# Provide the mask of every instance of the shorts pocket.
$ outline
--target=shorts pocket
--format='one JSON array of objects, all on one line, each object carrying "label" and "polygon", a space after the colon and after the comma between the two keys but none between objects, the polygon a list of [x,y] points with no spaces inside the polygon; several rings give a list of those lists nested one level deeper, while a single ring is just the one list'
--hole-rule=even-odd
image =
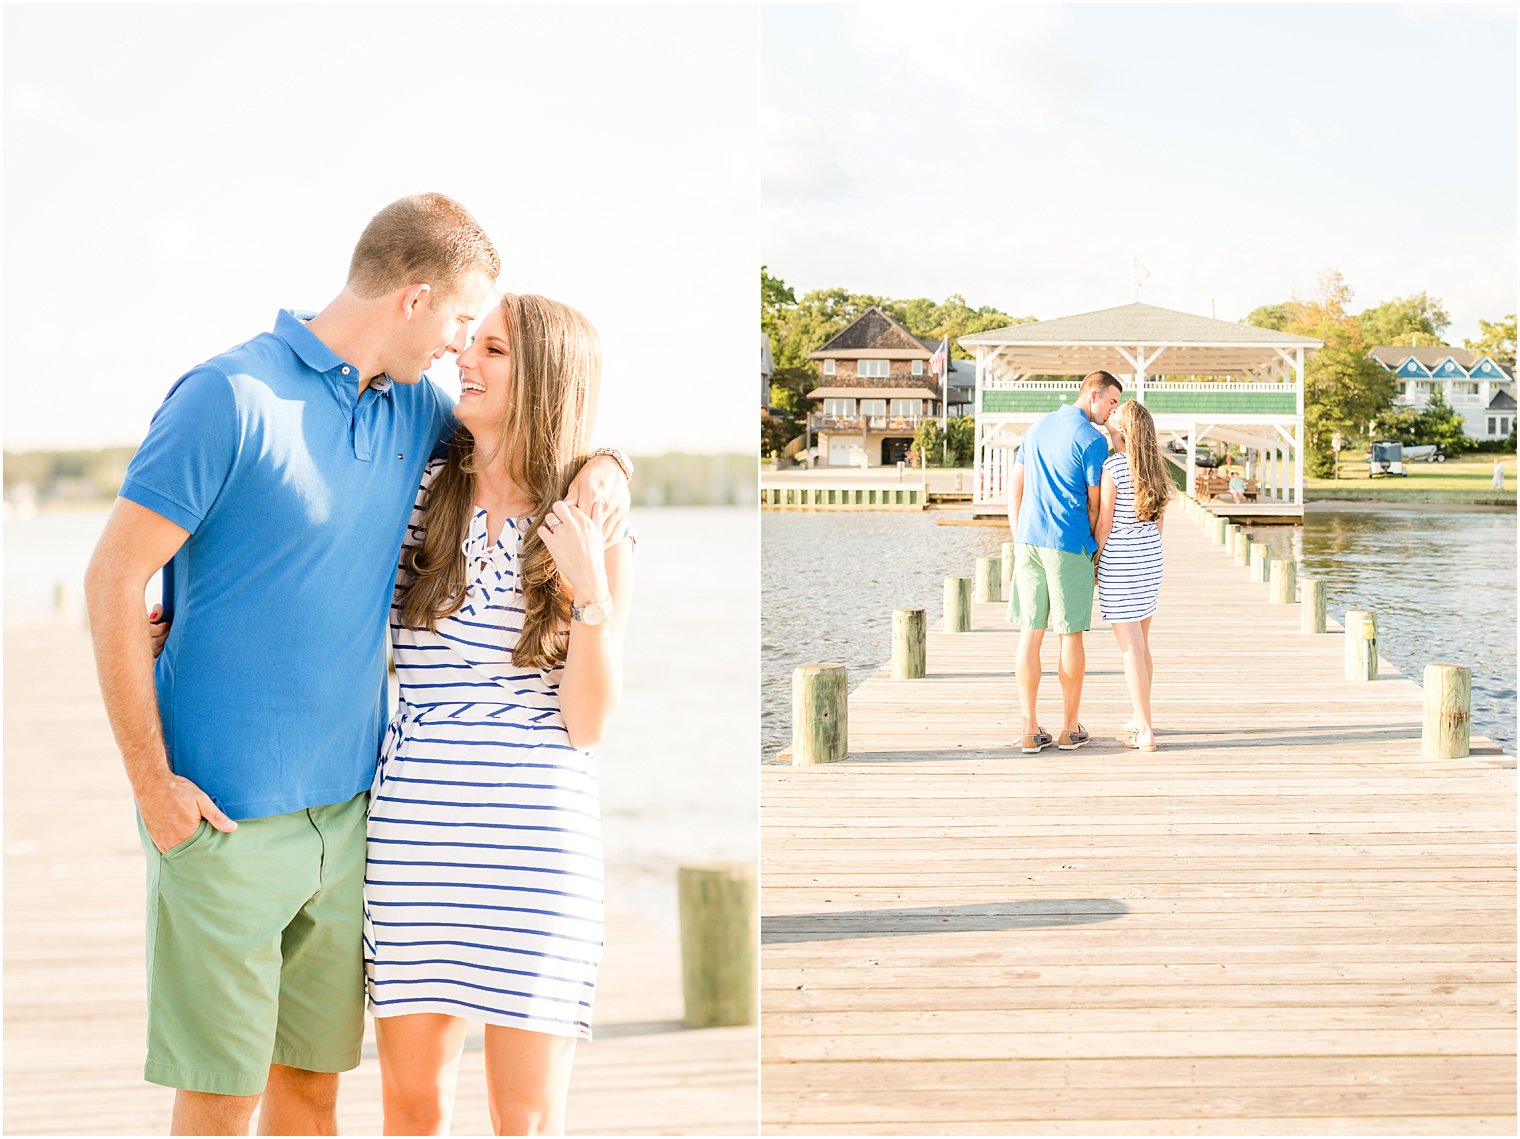
[{"label": "shorts pocket", "polygon": [[191,835],[179,843],[160,853],[163,858],[175,858],[199,842],[205,835],[210,828],[209,822],[203,817]]}]

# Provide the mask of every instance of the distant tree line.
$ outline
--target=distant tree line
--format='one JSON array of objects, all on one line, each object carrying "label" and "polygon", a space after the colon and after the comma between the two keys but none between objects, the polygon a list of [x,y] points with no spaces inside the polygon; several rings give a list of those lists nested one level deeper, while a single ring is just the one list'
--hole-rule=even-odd
[{"label": "distant tree line", "polygon": [[[718,454],[667,453],[632,457],[637,471],[630,490],[636,506],[681,505],[736,505],[753,503],[755,490],[755,459],[750,455],[738,453]],[[115,498],[136,447],[117,447],[93,450],[4,452],[4,488],[8,497],[19,484],[29,484],[38,504],[69,502],[107,503]]]}]

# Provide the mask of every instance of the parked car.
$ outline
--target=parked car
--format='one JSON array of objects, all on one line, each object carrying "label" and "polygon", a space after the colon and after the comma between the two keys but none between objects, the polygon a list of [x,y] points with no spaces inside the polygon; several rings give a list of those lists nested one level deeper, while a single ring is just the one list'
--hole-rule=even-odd
[{"label": "parked car", "polygon": [[[1196,466],[1204,468],[1216,468],[1222,465],[1222,458],[1207,445],[1201,444],[1196,447]],[[1185,442],[1174,439],[1167,444],[1167,449],[1176,455],[1186,455],[1187,449]]]}]

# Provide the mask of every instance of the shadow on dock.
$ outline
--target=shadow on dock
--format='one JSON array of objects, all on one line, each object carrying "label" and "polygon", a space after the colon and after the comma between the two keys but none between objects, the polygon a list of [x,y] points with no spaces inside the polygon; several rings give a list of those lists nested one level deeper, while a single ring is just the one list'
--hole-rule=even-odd
[{"label": "shadow on dock", "polygon": [[1110,898],[989,903],[973,905],[829,912],[768,917],[762,920],[762,944],[778,944],[954,932],[985,932],[1062,927],[1112,921],[1131,912],[1127,904]]}]

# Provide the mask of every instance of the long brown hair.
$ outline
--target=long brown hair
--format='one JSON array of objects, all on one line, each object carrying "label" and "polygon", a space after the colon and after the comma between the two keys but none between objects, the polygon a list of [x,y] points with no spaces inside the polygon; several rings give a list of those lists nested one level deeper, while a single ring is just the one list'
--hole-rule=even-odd
[{"label": "long brown hair", "polygon": [[1114,413],[1115,424],[1124,436],[1126,455],[1134,497],[1134,511],[1136,519],[1143,522],[1155,521],[1175,492],[1175,487],[1167,469],[1167,462],[1161,451],[1153,419],[1147,408],[1135,400],[1124,402]]},{"label": "long brown hair", "polygon": [[468,578],[462,548],[475,503],[475,473],[504,455],[511,483],[531,500],[531,525],[522,540],[516,580],[527,611],[512,659],[515,665],[548,669],[564,663],[571,597],[538,533],[551,504],[563,498],[584,461],[599,390],[601,359],[599,339],[590,321],[573,308],[539,296],[507,294],[501,301],[512,365],[508,404],[495,438],[477,440],[463,426],[455,429],[445,462],[431,483],[423,510],[424,537],[402,563],[413,576],[402,603],[401,620],[407,627],[435,629],[437,620],[458,611],[464,603]]}]

